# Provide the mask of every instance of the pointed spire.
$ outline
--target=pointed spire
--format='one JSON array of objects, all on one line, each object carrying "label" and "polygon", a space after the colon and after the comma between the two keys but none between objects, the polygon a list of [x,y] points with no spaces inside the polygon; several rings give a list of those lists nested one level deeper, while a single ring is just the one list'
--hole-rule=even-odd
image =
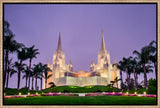
[{"label": "pointed spire", "polygon": [[69,60],[69,64],[71,64],[72,66],[71,60]]},{"label": "pointed spire", "polygon": [[114,64],[116,64],[117,63],[115,58],[114,60]]},{"label": "pointed spire", "polygon": [[94,65],[94,61],[92,60],[91,64]]},{"label": "pointed spire", "polygon": [[59,31],[59,38],[58,43],[57,50],[62,50],[61,43],[61,33]]},{"label": "pointed spire", "polygon": [[47,65],[49,68],[50,65],[48,59],[47,60]]},{"label": "pointed spire", "polygon": [[103,28],[102,30],[102,39],[101,50],[104,50],[105,48],[105,43],[104,39]]}]

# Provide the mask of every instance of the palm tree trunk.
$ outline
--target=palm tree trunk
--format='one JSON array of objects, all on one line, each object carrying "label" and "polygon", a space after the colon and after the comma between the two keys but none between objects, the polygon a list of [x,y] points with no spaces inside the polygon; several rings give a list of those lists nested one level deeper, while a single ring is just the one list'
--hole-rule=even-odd
[{"label": "palm tree trunk", "polygon": [[121,81],[121,90],[122,88],[123,82],[122,75],[122,71],[120,69],[120,73]]},{"label": "palm tree trunk", "polygon": [[37,76],[36,79],[35,84],[35,88],[37,91]]},{"label": "palm tree trunk", "polygon": [[143,65],[144,75],[144,85],[147,90],[148,90],[147,79],[146,71],[145,64]]},{"label": "palm tree trunk", "polygon": [[5,89],[6,79],[7,69],[8,65],[7,67],[8,63],[9,52],[10,51],[6,50],[5,61],[5,67],[3,79],[3,89]]},{"label": "palm tree trunk", "polygon": [[155,74],[155,79],[157,75],[157,68],[154,62]]},{"label": "palm tree trunk", "polygon": [[137,83],[136,80],[137,82],[136,77],[135,68],[133,68],[134,75],[135,85],[135,90],[137,90]]},{"label": "palm tree trunk", "polygon": [[26,89],[27,87],[28,76],[26,76]]},{"label": "palm tree trunk", "polygon": [[128,69],[126,67],[126,71],[127,81],[127,86],[128,84],[127,89],[129,92],[129,86],[128,75]]},{"label": "palm tree trunk", "polygon": [[41,91],[42,89],[42,77],[40,78],[41,82]]},{"label": "palm tree trunk", "polygon": [[45,78],[45,90],[47,87],[47,78]]},{"label": "palm tree trunk", "polygon": [[138,87],[138,74],[136,72],[136,77],[137,89]]},{"label": "palm tree trunk", "polygon": [[9,75],[9,70],[10,70],[8,65],[7,77],[6,88],[8,88]]},{"label": "palm tree trunk", "polygon": [[130,74],[128,74],[128,83],[130,87],[130,81],[131,83],[130,78]]},{"label": "palm tree trunk", "polygon": [[33,84],[34,81],[34,77],[32,77],[32,91],[34,89]]},{"label": "palm tree trunk", "polygon": [[32,59],[30,59],[29,62],[29,79],[28,86],[28,90],[30,90],[30,75],[31,73],[30,72]]},{"label": "palm tree trunk", "polygon": [[18,75],[18,83],[17,88],[19,91],[20,84],[21,72],[22,61],[21,59],[20,64]]}]

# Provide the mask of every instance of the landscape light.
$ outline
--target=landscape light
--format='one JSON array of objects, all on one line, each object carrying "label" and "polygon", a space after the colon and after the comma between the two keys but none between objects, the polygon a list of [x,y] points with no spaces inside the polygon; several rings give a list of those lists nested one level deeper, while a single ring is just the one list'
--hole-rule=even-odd
[{"label": "landscape light", "polygon": [[4,91],[4,96],[6,96],[6,93]]},{"label": "landscape light", "polygon": [[36,95],[38,95],[38,92],[36,92]]},{"label": "landscape light", "polygon": [[112,92],[112,94],[115,94],[115,92]]},{"label": "landscape light", "polygon": [[146,92],[144,92],[144,95],[146,95]]},{"label": "landscape light", "polygon": [[19,96],[21,96],[21,92],[19,92]]},{"label": "landscape light", "polygon": [[128,95],[128,92],[125,93]]},{"label": "landscape light", "polygon": [[30,95],[30,92],[28,92],[28,95]]},{"label": "landscape light", "polygon": [[137,92],[134,93],[137,94]]}]

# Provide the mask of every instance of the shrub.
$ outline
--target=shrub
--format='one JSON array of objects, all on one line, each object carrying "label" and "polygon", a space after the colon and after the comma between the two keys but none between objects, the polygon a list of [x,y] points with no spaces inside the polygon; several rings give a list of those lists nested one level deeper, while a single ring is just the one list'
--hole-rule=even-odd
[{"label": "shrub", "polygon": [[156,79],[152,79],[152,77],[149,81],[148,86],[147,94],[157,94],[157,83]]}]

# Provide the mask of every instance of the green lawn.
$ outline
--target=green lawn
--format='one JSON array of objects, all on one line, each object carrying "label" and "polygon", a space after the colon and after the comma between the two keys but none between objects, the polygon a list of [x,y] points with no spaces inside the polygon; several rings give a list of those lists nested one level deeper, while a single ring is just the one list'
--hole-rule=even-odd
[{"label": "green lawn", "polygon": [[82,97],[76,96],[41,96],[39,97],[34,97],[20,98],[4,99],[4,105],[17,105],[21,104],[26,105],[34,105],[32,104],[41,105],[39,104],[46,105],[51,105],[49,104],[56,105],[95,105],[93,104],[100,105],[125,105],[135,104],[148,105],[157,105],[156,98],[149,97],[145,97],[129,96],[87,96]]}]

